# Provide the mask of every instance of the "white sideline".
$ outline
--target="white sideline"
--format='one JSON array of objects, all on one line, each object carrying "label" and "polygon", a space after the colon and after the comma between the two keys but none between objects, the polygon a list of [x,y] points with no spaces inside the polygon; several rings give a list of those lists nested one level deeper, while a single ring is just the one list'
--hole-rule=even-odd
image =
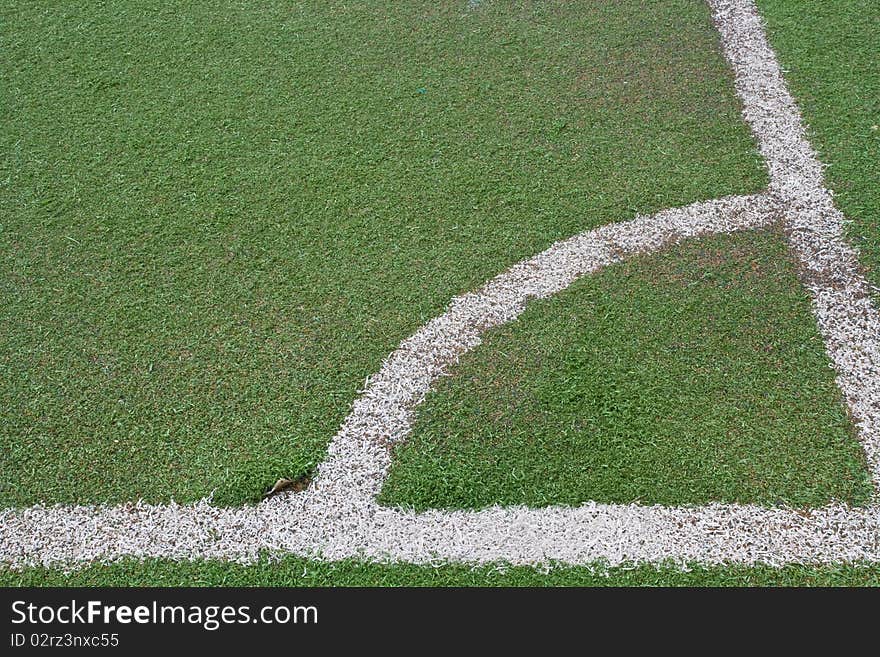
[{"label": "white sideline", "polygon": [[272,498],[257,506],[222,510],[204,501],[193,505],[41,506],[0,511],[0,561],[14,568],[59,564],[69,567],[127,557],[202,558],[251,562],[264,553],[290,553],[322,559],[360,558],[421,563],[441,561],[586,564],[600,560],[608,564],[643,562],[706,563],[821,563],[880,560],[880,505],[857,509],[835,504],[809,511],[722,504],[694,507],[588,504],[578,507],[498,507],[477,511],[432,511],[418,514],[378,506],[375,501],[390,464],[389,446],[407,436],[415,409],[437,378],[466,352],[479,344],[481,332],[517,318],[530,298],[549,297],[581,277],[634,254],[653,251],[683,239],[782,222],[792,250],[802,265],[802,278],[813,299],[814,313],[867,457],[876,490],[880,482],[880,322],[858,268],[857,255],[842,239],[843,221],[822,181],[822,168],[805,137],[797,107],[787,91],[774,54],[767,43],[759,16],[750,0],[709,0],[744,110],[770,172],[771,184],[766,194],[722,198],[595,229],[563,241],[492,279],[481,290],[455,298],[445,312],[402,343],[386,360],[358,399],[332,442],[314,484],[305,492]]}]

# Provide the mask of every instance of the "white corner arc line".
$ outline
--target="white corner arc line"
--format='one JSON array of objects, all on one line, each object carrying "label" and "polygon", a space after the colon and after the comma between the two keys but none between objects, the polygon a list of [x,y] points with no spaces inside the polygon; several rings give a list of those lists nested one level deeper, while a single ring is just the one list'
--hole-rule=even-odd
[{"label": "white corner arc line", "polygon": [[479,511],[436,511],[413,513],[378,506],[375,500],[390,463],[388,444],[406,437],[416,407],[446,368],[479,343],[481,332],[517,318],[530,298],[548,297],[605,265],[691,237],[763,226],[781,217],[792,250],[802,265],[804,283],[812,295],[814,313],[865,451],[876,488],[880,483],[880,323],[858,268],[857,253],[842,240],[843,219],[823,185],[821,167],[805,137],[798,110],[788,91],[751,0],[709,0],[747,121],[756,137],[772,180],[767,194],[722,198],[595,229],[559,243],[490,280],[481,290],[455,298],[445,312],[402,343],[386,360],[360,396],[331,444],[314,485],[304,492],[268,500],[257,507],[215,508],[206,501],[191,505],[43,506],[0,510],[0,562],[14,568],[58,564],[69,566],[128,557],[199,558],[253,562],[264,552],[297,554],[322,559],[361,558],[418,563],[439,561],[584,564],[600,560],[612,565],[626,562],[783,563],[825,563],[847,561],[880,561],[880,507],[875,503],[862,509],[835,504],[812,510],[717,504],[699,507],[586,504],[579,507],[496,507]]},{"label": "white corner arc line", "polygon": [[379,372],[371,378],[328,448],[328,457],[321,465],[312,489],[323,496],[343,496],[348,507],[373,505],[391,462],[390,446],[408,436],[415,410],[438,378],[464,354],[480,344],[483,332],[518,318],[529,300],[549,297],[566,288],[579,278],[636,254],[652,252],[684,239],[705,235],[766,226],[780,216],[772,198],[766,195],[728,197],[661,212],[655,215],[603,226],[556,243],[544,252],[518,263],[477,290],[453,299],[443,314],[427,323],[386,358]]}]

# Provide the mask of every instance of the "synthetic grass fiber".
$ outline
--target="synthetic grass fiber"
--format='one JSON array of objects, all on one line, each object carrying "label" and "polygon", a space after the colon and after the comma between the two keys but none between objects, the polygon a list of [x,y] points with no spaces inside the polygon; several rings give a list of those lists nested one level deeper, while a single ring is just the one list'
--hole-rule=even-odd
[{"label": "synthetic grass fiber", "polygon": [[782,235],[773,231],[753,231],[688,242],[663,253],[633,259],[586,278],[551,299],[532,304],[519,319],[496,330],[446,377],[420,410],[411,438],[397,452],[381,498],[385,503],[417,508],[478,508],[493,505],[578,505],[588,501],[676,505],[718,502],[820,506],[832,500],[865,503],[873,492],[862,449],[850,432],[848,420],[804,290],[799,281]]},{"label": "synthetic grass fiber", "polygon": [[731,86],[706,6],[695,0],[664,0],[645,12],[641,1],[484,3],[471,9],[462,2],[149,2],[10,3],[0,10],[0,110],[0,296],[0,506],[49,502],[190,501],[214,493],[217,504],[254,500],[280,476],[294,477],[315,467],[364,379],[403,338],[441,311],[449,299],[559,239],[599,224],[719,195],[758,190],[766,181]]},{"label": "synthetic grass fiber", "polygon": [[[407,584],[571,584],[722,584],[877,585],[876,567],[840,566],[816,568],[801,566],[745,568],[737,566],[705,568],[697,565],[689,573],[646,566],[613,570],[605,574],[577,568],[552,570],[548,575],[528,568],[501,569],[452,566],[434,569],[403,565],[387,566],[344,562],[337,564],[320,564],[292,558],[279,562],[264,562],[248,567],[225,563],[173,563],[165,561],[127,562],[109,565],[95,565],[66,577],[57,570],[30,569],[21,574],[0,570],[0,582],[7,584],[208,584]],[[840,186],[848,181],[833,170],[845,158],[860,155],[860,149],[828,148],[830,131],[873,148],[877,142],[859,141],[862,132],[848,133],[848,129],[862,129],[859,121],[848,122],[857,115],[870,120],[870,96],[861,94],[876,78],[858,79],[858,70],[869,73],[879,40],[870,38],[874,25],[871,3],[847,1],[833,5],[798,6],[796,12],[790,3],[761,0],[759,4],[770,22],[770,38],[779,51],[789,79],[812,129],[810,135],[825,160],[834,164],[828,174],[843,210],[852,216],[859,203],[870,203],[871,185],[863,184],[877,174],[872,159],[862,158],[854,170],[858,190],[842,199]],[[830,103],[812,105],[803,99],[815,84],[848,92],[842,97],[832,97]],[[10,198],[0,193],[0,207],[4,207],[0,245],[7,249],[9,237],[5,207]],[[823,111],[831,129],[817,130],[817,113]],[[5,25],[10,13],[18,13],[18,8],[0,10]],[[0,35],[7,53],[8,35],[3,31]],[[861,69],[851,63],[859,60],[869,66]],[[823,65],[816,65],[817,58],[831,58]],[[871,229],[867,221],[863,229],[856,226],[853,231]],[[8,185],[13,176],[9,175],[0,184]],[[0,132],[0,140],[9,136]],[[860,38],[855,32],[868,36]]]}]

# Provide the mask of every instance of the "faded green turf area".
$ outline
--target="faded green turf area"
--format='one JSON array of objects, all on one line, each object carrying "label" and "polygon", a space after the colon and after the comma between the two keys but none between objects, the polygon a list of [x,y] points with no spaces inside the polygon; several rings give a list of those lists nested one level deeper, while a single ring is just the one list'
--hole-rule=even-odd
[{"label": "faded green turf area", "polygon": [[683,504],[718,502],[818,506],[835,499],[857,504],[868,502],[872,488],[861,447],[854,438],[804,290],[799,283],[782,236],[774,231],[752,231],[685,242],[667,251],[626,261],[584,279],[553,298],[533,303],[519,319],[494,331],[445,378],[419,411],[411,439],[399,447],[381,498],[384,503],[420,509],[443,507],[478,508],[495,504],[540,506],[589,502]]},{"label": "faded green turf area", "polygon": [[738,107],[707,8],[697,0],[663,0],[646,12],[641,1],[486,2],[471,10],[465,0],[397,2],[151,1],[64,2],[15,2],[0,7],[0,281],[0,506],[50,502],[194,500],[215,491],[220,504],[253,500],[279,476],[295,476],[318,463],[362,382],[400,341],[442,310],[449,299],[563,237],[606,222],[718,195],[756,191],[766,180]]},{"label": "faded green turf area", "polygon": [[880,5],[874,0],[842,0],[802,3],[785,0],[758,0],[757,4],[766,20],[770,42],[776,50],[785,72],[787,82],[801,108],[808,127],[808,135],[821,160],[829,166],[826,171],[826,183],[835,193],[835,203],[852,222],[848,227],[848,236],[861,250],[863,264],[873,284],[880,287]]},{"label": "faded green turf area", "polygon": [[604,567],[600,564],[593,568],[558,566],[546,572],[527,567],[474,567],[467,565],[420,566],[375,564],[353,561],[326,563],[289,557],[276,561],[266,559],[249,566],[220,562],[123,561],[109,565],[95,565],[66,574],[56,569],[33,568],[18,572],[0,569],[0,586],[699,586],[880,586],[880,567],[875,565],[793,566],[778,568],[763,566],[724,566],[710,567],[691,565],[688,573],[670,566]]}]

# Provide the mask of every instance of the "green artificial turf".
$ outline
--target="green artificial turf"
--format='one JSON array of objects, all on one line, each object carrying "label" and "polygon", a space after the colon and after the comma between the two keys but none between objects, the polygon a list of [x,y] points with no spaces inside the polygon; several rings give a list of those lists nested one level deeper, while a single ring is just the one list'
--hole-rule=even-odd
[{"label": "green artificial turf", "polygon": [[263,559],[252,565],[223,562],[174,562],[163,560],[128,560],[107,565],[96,564],[66,574],[60,569],[33,568],[20,571],[0,570],[0,586],[518,586],[880,586],[880,566],[855,564],[827,566],[794,565],[783,567],[729,565],[713,566],[689,565],[687,571],[671,566],[644,565],[608,568],[598,563],[593,568],[557,566],[548,571],[528,567],[452,565],[430,566],[374,564],[351,560],[331,563],[311,561],[295,557],[287,557],[280,560]]},{"label": "green artificial turf", "polygon": [[[788,0],[758,0],[757,4],[767,24],[769,39],[781,62],[787,82],[801,109],[808,128],[808,138],[826,165],[826,185],[834,191],[837,207],[853,222],[848,225],[848,237],[860,250],[868,278],[876,286],[880,286],[880,5],[874,0],[836,0],[832,2],[792,2]],[[880,303],[880,294],[874,300]]]},{"label": "green artificial turf", "polygon": [[382,502],[421,510],[434,507],[479,508],[494,504],[538,506],[587,502],[685,504],[724,502],[818,506],[837,499],[856,504],[867,502],[873,491],[861,447],[854,437],[804,289],[799,283],[782,235],[772,231],[753,231],[686,242],[670,250],[626,261],[579,281],[551,299],[533,303],[518,320],[491,332],[481,345],[465,356],[420,408],[411,438],[399,448],[381,497]]},{"label": "green artificial turf", "polygon": [[4,2],[0,14],[0,306],[0,506],[53,502],[194,500],[215,491],[218,504],[254,500],[276,479],[313,469],[360,387],[394,347],[459,294],[561,238],[600,224],[719,195],[756,191],[767,182],[753,143],[743,123],[706,5],[696,0],[637,1],[486,2],[471,8],[465,0],[405,2],[170,1]]}]

